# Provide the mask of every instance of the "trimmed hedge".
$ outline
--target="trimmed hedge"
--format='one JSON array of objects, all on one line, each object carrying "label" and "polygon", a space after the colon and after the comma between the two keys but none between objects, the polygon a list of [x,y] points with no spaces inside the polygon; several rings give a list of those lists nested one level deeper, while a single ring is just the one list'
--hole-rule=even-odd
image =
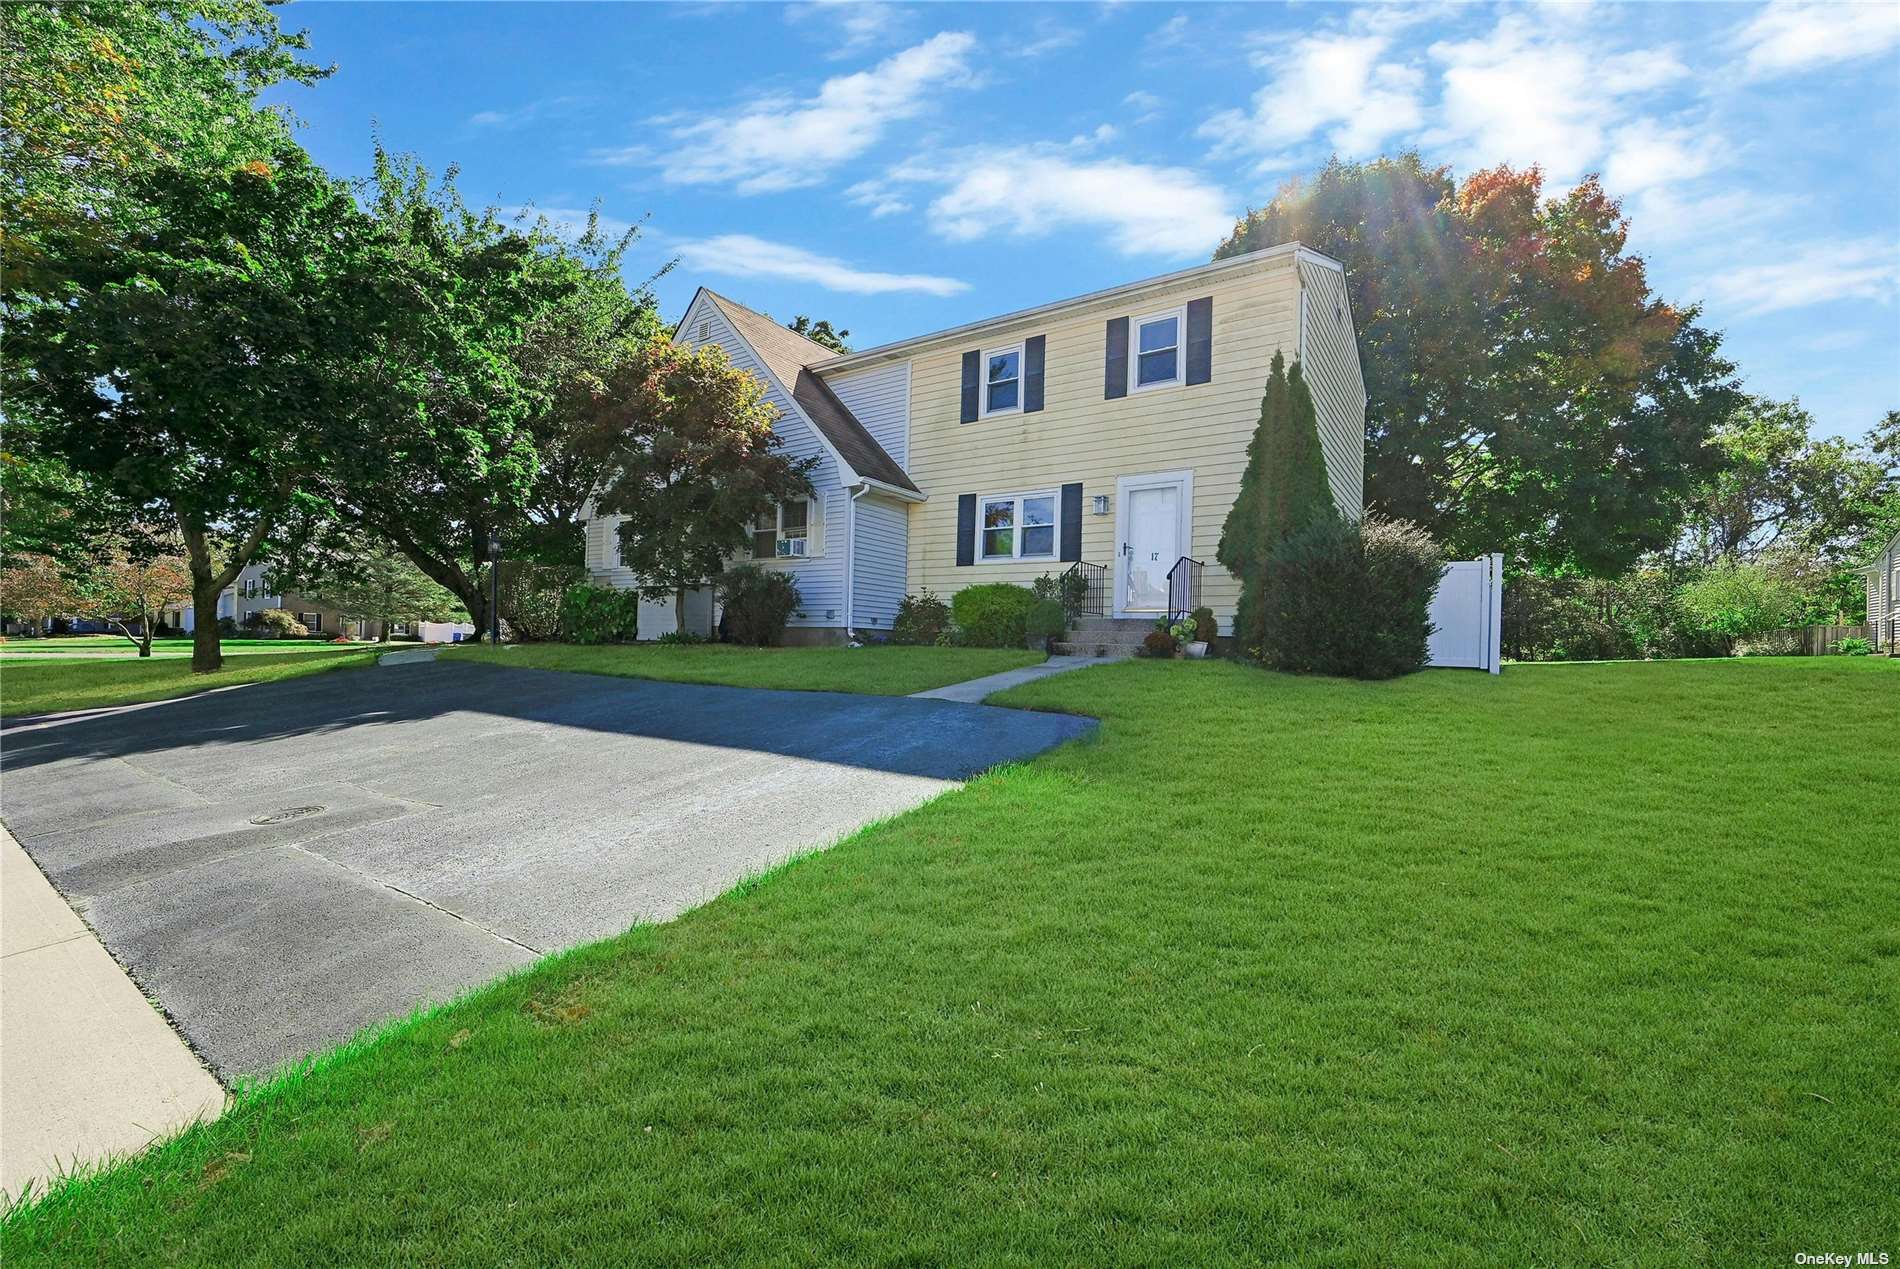
[{"label": "trimmed hedge", "polygon": [[1445,566],[1440,551],[1423,529],[1408,522],[1369,517],[1359,522],[1331,515],[1293,533],[1266,557],[1262,571],[1262,659],[1274,669],[1379,680],[1415,671],[1427,664],[1430,604]]},{"label": "trimmed hedge", "polygon": [[739,565],[727,571],[718,581],[718,589],[723,603],[727,635],[733,643],[751,646],[777,646],[782,643],[787,624],[802,599],[790,574],[753,565]]},{"label": "trimmed hedge", "polygon": [[580,566],[544,565],[526,561],[503,560],[499,566],[499,608],[512,640],[522,642],[552,641],[561,637],[563,604],[566,592],[586,579],[586,570]]},{"label": "trimmed hedge", "polygon": [[637,621],[640,599],[638,591],[591,584],[581,584],[569,587],[562,597],[560,611],[560,625],[562,636],[567,642],[579,644],[601,644],[615,642],[633,642],[637,637]]},{"label": "trimmed hedge", "polygon": [[1021,648],[1027,636],[1027,618],[1038,599],[1028,588],[1006,583],[991,583],[971,586],[957,592],[952,601],[952,611],[964,644],[971,646]]}]

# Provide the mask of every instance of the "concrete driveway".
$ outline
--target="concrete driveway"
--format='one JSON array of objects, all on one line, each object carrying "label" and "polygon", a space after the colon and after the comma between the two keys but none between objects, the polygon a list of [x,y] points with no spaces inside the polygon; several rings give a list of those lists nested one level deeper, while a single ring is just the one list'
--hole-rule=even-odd
[{"label": "concrete driveway", "polygon": [[257,1075],[426,1003],[443,1000],[554,950],[676,915],[794,853],[827,845],[865,822],[906,809],[994,764],[1026,757],[1091,729],[1090,720],[933,700],[705,687],[441,662],[329,673],[78,721],[8,727],[0,736],[6,822],[44,872],[222,1075]]}]

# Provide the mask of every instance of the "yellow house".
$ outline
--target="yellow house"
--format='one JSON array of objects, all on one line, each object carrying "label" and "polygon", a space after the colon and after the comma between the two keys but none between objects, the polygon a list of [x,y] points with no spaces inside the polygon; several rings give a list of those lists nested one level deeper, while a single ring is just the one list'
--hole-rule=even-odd
[{"label": "yellow house", "polygon": [[[762,519],[753,538],[755,561],[794,573],[803,601],[787,638],[815,643],[888,630],[902,596],[927,587],[946,599],[966,585],[1074,573],[1091,582],[1091,613],[1147,623],[1170,611],[1207,604],[1226,631],[1237,595],[1234,579],[1214,562],[1215,545],[1235,498],[1274,353],[1302,364],[1317,405],[1323,450],[1335,506],[1353,517],[1362,513],[1365,393],[1341,264],[1295,242],[841,356],[710,290],[698,291],[677,331],[682,342],[721,344],[734,363],[759,375],[782,415],[777,425],[789,455],[817,458],[813,497]],[[619,561],[614,518],[597,516],[588,526],[588,565],[599,581],[635,584]],[[641,614],[643,636],[672,626],[671,604],[654,604]],[[688,622],[712,622],[711,599],[702,595]]]}]

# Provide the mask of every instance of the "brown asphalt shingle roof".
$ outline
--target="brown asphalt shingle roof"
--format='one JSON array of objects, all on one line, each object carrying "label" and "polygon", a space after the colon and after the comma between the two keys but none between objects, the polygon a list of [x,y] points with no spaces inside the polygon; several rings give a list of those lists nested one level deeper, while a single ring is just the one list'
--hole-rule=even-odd
[{"label": "brown asphalt shingle roof", "polygon": [[843,458],[861,476],[913,492],[922,492],[821,379],[810,371],[807,364],[834,358],[839,354],[792,331],[767,317],[709,290],[707,294],[728,321],[792,395],[795,402]]}]

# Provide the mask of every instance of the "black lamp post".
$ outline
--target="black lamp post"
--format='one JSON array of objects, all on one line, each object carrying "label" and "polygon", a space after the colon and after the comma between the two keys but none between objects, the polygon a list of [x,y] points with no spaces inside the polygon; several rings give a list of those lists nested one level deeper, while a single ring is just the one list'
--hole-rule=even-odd
[{"label": "black lamp post", "polygon": [[490,563],[490,638],[493,645],[498,646],[500,641],[499,590],[499,564],[501,560],[502,546],[498,531],[491,529],[488,538],[488,552]]}]

